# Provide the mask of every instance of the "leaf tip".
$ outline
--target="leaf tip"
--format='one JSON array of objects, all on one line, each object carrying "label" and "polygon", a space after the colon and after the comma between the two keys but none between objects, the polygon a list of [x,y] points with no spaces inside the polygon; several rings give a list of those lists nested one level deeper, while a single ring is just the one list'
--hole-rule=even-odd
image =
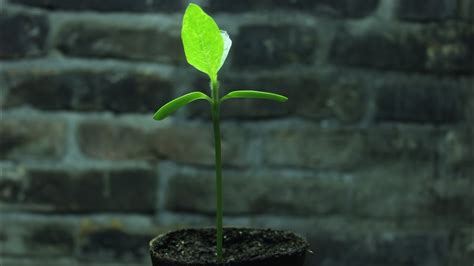
[{"label": "leaf tip", "polygon": [[154,114],[153,117],[154,120],[159,121],[163,119],[159,114],[158,112]]}]

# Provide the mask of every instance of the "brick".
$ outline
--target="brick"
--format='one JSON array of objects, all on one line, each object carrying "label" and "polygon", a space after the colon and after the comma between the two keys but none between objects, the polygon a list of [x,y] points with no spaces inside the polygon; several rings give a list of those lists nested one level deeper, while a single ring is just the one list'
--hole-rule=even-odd
[{"label": "brick", "polygon": [[438,130],[433,126],[407,125],[384,125],[364,130],[366,140],[365,145],[366,158],[375,161],[383,162],[386,161],[399,161],[406,160],[406,162],[427,162],[434,161],[439,154],[437,147],[439,141]]},{"label": "brick", "polygon": [[[456,190],[463,187],[451,185],[443,188],[442,184],[436,184],[434,177],[435,173],[431,162],[393,162],[372,163],[372,166],[354,170],[349,173],[341,173],[335,170],[332,174],[321,174],[315,173],[305,176],[299,176],[295,173],[292,177],[271,176],[267,174],[255,175],[239,175],[234,172],[224,173],[223,182],[225,214],[231,216],[240,215],[286,215],[303,217],[317,215],[344,215],[354,217],[363,217],[373,219],[383,219],[402,220],[414,217],[421,219],[431,219],[435,216],[438,221],[449,222],[452,217],[458,217],[467,222],[471,214],[467,209],[468,203],[472,202],[472,196],[467,197],[462,201],[457,201],[463,205],[449,205],[454,209],[450,212],[440,212],[437,208],[438,196],[433,193],[436,185],[441,185],[440,188]],[[166,209],[176,212],[194,213],[210,215],[215,214],[215,193],[214,176],[212,172],[192,174],[178,174],[170,178],[165,201]],[[470,189],[465,183],[465,191]]]},{"label": "brick", "polygon": [[329,53],[329,61],[338,65],[354,66],[361,67],[374,68],[382,70],[391,70],[414,71],[425,68],[426,56],[425,46],[420,38],[413,34],[406,32],[385,31],[382,33],[371,31],[358,34],[353,34],[343,31],[337,33]]},{"label": "brick", "polygon": [[440,151],[440,163],[445,167],[452,170],[458,170],[462,168],[472,166],[474,163],[474,128],[471,124],[470,126],[465,126],[444,130],[443,130],[441,134]]},{"label": "brick", "polygon": [[172,230],[179,229],[179,226],[175,225],[158,227],[152,223],[151,218],[147,217],[121,216],[105,216],[100,219],[96,219],[87,217],[81,220],[78,241],[78,252],[77,256],[80,261],[88,265],[92,263],[105,262],[110,263],[114,262],[114,265],[146,265],[149,261],[148,242],[157,235],[163,234]]},{"label": "brick", "polygon": [[328,15],[332,16],[354,18],[358,18],[366,16],[374,12],[378,5],[378,0],[361,1],[345,0],[335,0],[337,1],[323,0],[314,1],[308,0],[296,0],[292,1],[282,0],[272,1],[268,0],[258,1],[244,0],[236,2],[237,1],[219,0],[211,0],[208,8],[212,11],[238,12],[270,10],[276,8],[313,12],[317,14]]},{"label": "brick", "polygon": [[8,164],[4,165],[2,164],[0,167],[0,202],[5,203],[15,203],[19,202],[22,196],[23,186],[24,186],[23,181],[25,177],[26,173],[25,169],[22,167]]},{"label": "brick", "polygon": [[[81,149],[84,154],[93,158],[109,160],[148,160],[152,161],[166,159],[182,163],[204,165],[214,165],[214,148],[212,132],[212,128],[209,124],[201,125],[186,125],[182,124],[172,125],[156,128],[151,127],[145,128],[140,128],[135,126],[119,123],[115,124],[111,123],[105,123],[101,121],[92,121],[81,124],[79,128],[79,142]],[[246,138],[246,133],[242,130],[235,127],[222,125],[222,148],[224,164],[231,165],[242,165],[246,163],[244,141]]]},{"label": "brick", "polygon": [[110,195],[106,195],[106,200],[108,201],[109,209],[120,211],[142,212],[153,213],[155,212],[157,199],[156,196],[158,188],[157,184],[158,180],[157,174],[153,171],[145,169],[126,169],[122,170],[112,171],[106,174],[105,178],[106,186],[108,183]]},{"label": "brick", "polygon": [[430,184],[433,180],[434,170],[432,166],[432,162],[413,162],[405,161],[401,163],[373,163],[376,165],[359,171],[354,172],[354,178],[353,182],[357,184],[355,189],[352,191],[353,195],[351,208],[352,210],[351,214],[361,217],[382,218],[388,218],[397,220],[406,219],[413,217],[433,217],[442,218],[430,210],[433,199],[430,193]]},{"label": "brick", "polygon": [[[63,212],[91,212],[104,211],[137,212],[145,213],[154,211],[155,207],[156,181],[156,175],[152,172],[148,170],[135,169],[113,170],[84,170],[80,171],[54,170],[30,169],[28,172],[27,186],[24,192],[24,203],[44,206],[54,211]],[[133,179],[133,186],[124,186],[124,183],[129,184]]]},{"label": "brick", "polygon": [[58,41],[56,45],[64,54],[77,57],[89,57],[112,58],[170,63],[184,63],[183,49],[179,35],[173,35],[168,32],[161,31],[157,29],[145,29],[112,25],[84,24],[69,24],[63,25],[58,34]]},{"label": "brick", "polygon": [[469,126],[461,127],[443,130],[440,131],[439,155],[437,167],[437,177],[432,184],[432,194],[434,198],[431,209],[440,216],[449,217],[455,217],[459,220],[463,220],[467,222],[474,218],[474,211],[472,207],[474,204],[474,194],[472,190],[474,183],[474,128]]},{"label": "brick", "polygon": [[29,57],[36,57],[44,55],[47,53],[46,43],[49,29],[48,19],[42,15],[20,14],[9,14],[2,11],[0,14],[0,40],[9,40],[0,42],[0,59],[11,59]]},{"label": "brick", "polygon": [[427,70],[432,72],[441,73],[466,74],[474,74],[474,28],[471,23],[445,23],[445,24],[427,27],[422,34],[425,38],[426,46],[427,61],[425,65]]},{"label": "brick", "polygon": [[[233,90],[259,90],[279,93],[288,97],[288,101],[284,103],[251,99],[239,99],[224,101],[221,110],[221,119],[261,119],[282,117],[292,115],[322,121],[335,121],[339,123],[347,123],[351,124],[361,120],[366,110],[366,84],[355,78],[342,77],[338,75],[308,74],[293,75],[278,73],[271,73],[248,76],[240,75],[236,76],[230,75],[221,77],[222,95]],[[210,119],[209,107],[205,104],[190,106],[189,116]],[[199,82],[194,87],[205,87],[205,82]]]},{"label": "brick", "polygon": [[468,21],[473,21],[474,19],[474,1],[470,0],[463,0],[459,2],[458,10],[460,17],[461,18]]},{"label": "brick", "polygon": [[360,122],[364,117],[367,111],[368,94],[367,89],[370,85],[358,76],[344,75],[340,75],[339,71],[332,73],[321,73],[315,82],[314,78],[305,78],[301,79],[297,77],[300,83],[290,87],[292,92],[290,101],[292,102],[295,114],[301,117],[319,121],[332,122],[339,124],[354,124]]},{"label": "brick", "polygon": [[453,22],[436,25],[429,25],[416,30],[405,29],[389,30],[381,32],[370,30],[355,34],[344,31],[338,32],[334,40],[329,53],[329,61],[337,65],[372,68],[383,70],[393,70],[407,72],[427,72],[447,74],[472,74],[474,70],[474,47],[474,29],[469,23]]},{"label": "brick", "polygon": [[63,258],[59,257],[49,258],[40,258],[36,257],[32,258],[22,258],[11,256],[13,257],[2,257],[2,261],[5,265],[14,266],[38,266],[42,265],[57,266],[61,266],[76,265],[76,260],[73,258]]},{"label": "brick", "polygon": [[316,47],[317,38],[316,33],[313,29],[305,27],[289,25],[281,26],[257,25],[250,26],[244,26],[240,28],[239,33],[235,41],[235,46],[233,50],[233,66],[240,68],[257,68],[261,67],[270,68],[278,68],[283,65],[296,63],[305,65],[312,64],[313,54]]},{"label": "brick", "polygon": [[9,0],[10,2],[33,6],[53,10],[75,10],[79,11],[92,10],[103,12],[149,12],[154,11],[171,12],[180,10],[184,7],[182,1],[170,0],[137,0],[133,1],[123,0],[106,0],[102,1],[86,0],[80,2],[72,0]]},{"label": "brick", "polygon": [[458,1],[442,0],[432,0],[421,2],[406,0],[402,0],[398,2],[398,6],[396,10],[397,17],[403,20],[420,21],[436,21],[450,19],[457,17],[457,7]]},{"label": "brick", "polygon": [[277,165],[309,168],[328,169],[349,169],[354,167],[361,162],[361,157],[364,153],[364,133],[348,129],[328,129],[313,127],[302,127],[292,126],[290,127],[282,127],[265,133],[266,137],[263,144],[264,162],[275,167]]},{"label": "brick", "polygon": [[361,234],[349,234],[339,231],[338,233],[339,237],[332,236],[327,233],[319,233],[309,237],[309,241],[318,247],[319,253],[325,256],[310,256],[309,258],[314,265],[324,265],[333,266],[340,265],[369,266],[384,265],[388,266],[407,265],[426,265],[439,266],[446,265],[447,261],[449,242],[449,235],[444,232],[433,231],[397,232],[391,230],[387,232],[375,233],[368,232]]},{"label": "brick", "polygon": [[[65,71],[47,71],[21,72],[8,72],[9,77],[19,79],[17,83],[10,88],[6,96],[6,107],[31,106],[38,109],[47,110],[106,111],[110,111],[119,113],[126,112],[154,112],[159,102],[165,102],[171,98],[173,89],[171,82],[154,74],[134,72],[112,71],[75,70]],[[40,95],[47,95],[47,97],[37,97]]]},{"label": "brick", "polygon": [[75,246],[75,237],[74,232],[71,227],[66,225],[58,224],[51,223],[32,229],[31,233],[26,240],[30,249],[33,249],[37,252],[41,250],[53,250],[47,253],[57,253],[64,255],[66,254],[73,255],[74,250]]},{"label": "brick", "polygon": [[2,262],[4,257],[12,256],[16,257],[20,256],[33,257],[65,257],[67,256],[72,257],[74,253],[76,241],[76,231],[74,225],[65,219],[39,217],[36,215],[28,215],[20,214],[2,213],[2,218],[1,222],[2,226],[1,232],[4,233],[4,237],[0,239]]},{"label": "brick", "polygon": [[151,235],[147,235],[135,234],[123,231],[123,230],[111,228],[112,229],[104,229],[89,233],[88,235],[82,238],[83,243],[80,247],[80,253],[79,258],[84,261],[109,261],[132,262],[136,263],[148,259],[148,249],[146,249],[148,242],[155,236]]},{"label": "brick", "polygon": [[472,167],[469,172],[470,176],[459,177],[459,176],[443,174],[431,183],[431,199],[427,208],[433,216],[442,217],[446,219],[456,219],[460,222],[469,223],[474,217],[474,212],[472,207],[474,203],[474,197],[472,190],[474,183],[472,176],[473,171]]},{"label": "brick", "polygon": [[103,159],[114,160],[153,159],[149,146],[146,143],[147,133],[135,127],[123,125],[115,125],[111,123],[104,123],[104,121],[93,121],[89,122],[80,123],[78,130],[78,141],[81,151],[87,156],[98,159]]},{"label": "brick", "polygon": [[435,80],[409,79],[390,81],[377,88],[376,107],[376,121],[385,121],[416,122],[438,124],[452,124],[464,121],[464,113],[466,102],[466,91],[462,87],[462,83],[455,80],[451,81],[447,80]]},{"label": "brick", "polygon": [[[335,1],[329,0],[318,0],[316,5],[316,9],[318,13],[326,14],[324,13],[330,14],[334,16],[352,18],[360,18],[368,16],[375,12],[379,4],[378,0],[359,1],[349,0],[339,0]],[[287,1],[281,0],[287,2]]]},{"label": "brick", "polygon": [[380,163],[409,162],[413,161],[422,162],[432,162],[438,154],[437,147],[438,140],[436,131],[433,127],[407,126],[379,126],[365,129],[345,128],[326,128],[292,125],[264,131],[265,137],[263,144],[263,158],[265,163],[274,166],[287,166],[320,169],[335,169],[339,170],[358,169],[371,166],[374,162]]},{"label": "brick", "polygon": [[[474,124],[474,91],[470,90],[469,89],[467,94],[466,92],[466,100],[465,117],[467,122],[473,124]],[[474,84],[474,80],[471,80],[467,82],[471,83],[469,84]]]},{"label": "brick", "polygon": [[0,125],[0,148],[1,146],[0,158],[8,160],[56,160],[62,157],[65,152],[66,130],[66,123],[60,119],[51,120],[28,118],[17,118],[4,116]]},{"label": "brick", "polygon": [[[259,215],[263,214],[308,216],[318,214],[330,214],[350,211],[350,198],[345,197],[351,189],[351,183],[341,178],[312,177],[308,178],[286,178],[275,176],[258,176],[238,175],[234,173],[228,174],[224,173],[223,182],[225,215]],[[179,212],[190,212],[211,215],[215,214],[215,189],[213,172],[206,174],[188,175],[182,174],[171,177],[166,196],[165,205],[168,210]],[[342,195],[337,198],[333,195]]]},{"label": "brick", "polygon": [[454,233],[452,239],[453,239],[450,251],[449,258],[451,265],[461,265],[468,264],[474,260],[474,251],[469,247],[472,247],[474,236],[474,232],[472,227],[461,228],[455,235]]}]

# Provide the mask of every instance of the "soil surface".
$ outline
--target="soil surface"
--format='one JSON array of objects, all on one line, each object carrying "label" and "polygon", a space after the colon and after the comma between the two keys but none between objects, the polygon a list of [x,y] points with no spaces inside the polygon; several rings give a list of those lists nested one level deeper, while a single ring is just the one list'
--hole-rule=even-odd
[{"label": "soil surface", "polygon": [[[271,257],[276,258],[280,257],[303,256],[308,248],[308,243],[300,237],[290,232],[265,229],[231,228],[225,228],[223,241],[224,263],[232,265],[236,262],[242,262],[251,261],[257,262]],[[186,265],[216,265],[216,233],[215,229],[186,229],[172,232],[160,237],[156,241],[152,241],[150,248],[154,257],[163,260]]]}]

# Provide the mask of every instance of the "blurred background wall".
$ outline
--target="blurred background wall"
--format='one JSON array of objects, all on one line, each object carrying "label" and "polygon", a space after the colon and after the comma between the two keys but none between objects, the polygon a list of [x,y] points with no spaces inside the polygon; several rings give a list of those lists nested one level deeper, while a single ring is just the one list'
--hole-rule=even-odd
[{"label": "blurred background wall", "polygon": [[[227,101],[223,108],[223,146],[226,225],[289,229],[304,235],[310,242],[314,254],[308,257],[308,265],[339,266],[468,266],[474,262],[473,218],[474,140],[474,31],[473,24],[474,0],[299,0],[287,1],[197,0],[230,35],[234,42],[228,61],[220,75],[222,90],[255,89],[272,91],[288,95],[290,100],[283,104],[253,100]],[[196,101],[162,123],[150,118],[157,108],[174,97],[196,89],[208,92],[206,78],[185,62],[180,37],[181,18],[188,1],[168,0],[0,0],[0,102],[1,106],[0,143],[1,174],[0,183],[0,262],[2,266],[23,265],[149,265],[147,242],[154,236],[172,229],[190,226],[214,226],[214,201],[213,147],[208,103]]]}]

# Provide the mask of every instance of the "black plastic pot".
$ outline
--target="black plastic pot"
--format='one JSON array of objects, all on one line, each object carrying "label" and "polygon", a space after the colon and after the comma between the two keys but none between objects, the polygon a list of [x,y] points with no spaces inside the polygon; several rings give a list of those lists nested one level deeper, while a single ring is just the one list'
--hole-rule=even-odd
[{"label": "black plastic pot", "polygon": [[219,265],[234,266],[302,266],[309,246],[307,241],[293,233],[286,231],[280,231],[268,229],[232,228],[225,228],[223,245],[224,247],[224,259],[223,264],[217,264],[215,255],[216,243],[215,237],[216,233],[216,229],[187,229],[175,231],[159,236],[150,241],[150,253],[153,266],[215,266]]}]

